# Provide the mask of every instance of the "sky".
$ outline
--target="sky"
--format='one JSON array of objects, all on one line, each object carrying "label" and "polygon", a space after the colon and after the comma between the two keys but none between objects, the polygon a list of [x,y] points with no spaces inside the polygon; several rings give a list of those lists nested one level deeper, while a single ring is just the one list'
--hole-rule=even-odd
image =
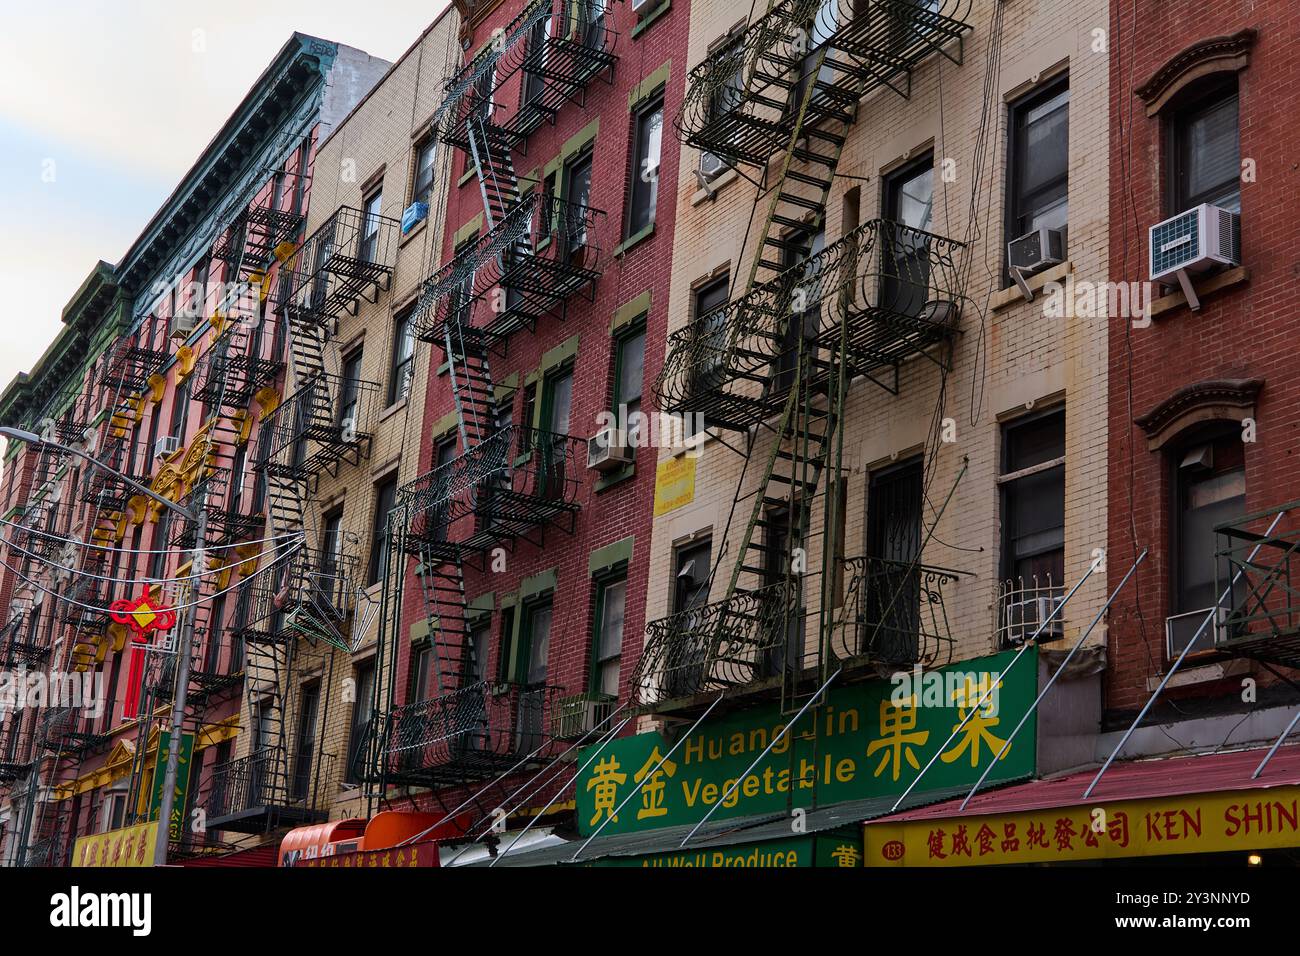
[{"label": "sky", "polygon": [[401,55],[446,5],[448,0],[380,0],[366,4],[350,0],[230,0],[202,3],[183,0],[59,0],[45,3],[5,4],[0,40],[0,303],[0,391],[21,371],[29,371],[59,330],[62,309],[99,260],[116,263],[294,30],[345,43],[391,62]]}]

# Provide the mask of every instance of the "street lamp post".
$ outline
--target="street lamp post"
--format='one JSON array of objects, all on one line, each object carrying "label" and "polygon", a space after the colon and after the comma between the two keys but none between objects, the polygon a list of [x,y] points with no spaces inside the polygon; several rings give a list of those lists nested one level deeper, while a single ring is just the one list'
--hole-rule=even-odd
[{"label": "street lamp post", "polygon": [[[177,649],[178,657],[171,718],[171,737],[159,808],[159,831],[155,840],[154,865],[166,865],[169,846],[170,823],[179,769],[180,745],[191,662],[191,649],[197,613],[197,601],[191,600],[183,621]],[[202,496],[202,504],[197,513],[174,502],[77,448],[43,438],[33,432],[0,426],[0,435],[38,446],[46,446],[80,458],[93,467],[117,478],[133,489],[161,504],[197,526],[192,571],[196,570],[204,550],[208,519],[205,491]]]}]

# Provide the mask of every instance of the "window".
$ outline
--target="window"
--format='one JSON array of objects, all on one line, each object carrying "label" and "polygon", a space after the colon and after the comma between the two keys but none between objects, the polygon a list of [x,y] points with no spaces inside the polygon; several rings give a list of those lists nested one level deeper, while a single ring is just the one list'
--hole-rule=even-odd
[{"label": "window", "polygon": [[414,349],[414,339],[411,323],[412,309],[408,309],[395,318],[391,366],[388,387],[388,405],[392,406],[409,395],[413,371]]},{"label": "window", "polygon": [[380,226],[380,217],[382,202],[382,192],[376,192],[365,200],[363,207],[364,211],[358,256],[362,263],[371,263],[377,261]]},{"label": "window", "polygon": [[341,365],[341,391],[339,411],[339,424],[343,427],[345,436],[358,422],[362,352],[360,348],[343,357]]},{"label": "window", "polygon": [[[694,364],[689,389],[694,395],[707,394],[720,386],[724,379],[723,369],[726,359],[727,314],[726,310],[729,300],[729,278],[723,275],[700,286],[694,291],[693,316],[693,332],[702,360]],[[692,434],[702,430],[693,426]]]},{"label": "window", "polygon": [[538,100],[546,89],[546,83],[544,74],[550,52],[551,16],[547,14],[530,28],[524,62],[523,103],[526,107]]},{"label": "window", "polygon": [[614,387],[614,412],[622,417],[626,424],[626,445],[630,448],[636,448],[643,426],[641,404],[643,387],[645,334],[644,327],[625,335],[618,340],[616,348]]},{"label": "window", "polygon": [[298,718],[298,725],[295,739],[294,770],[290,793],[291,797],[296,800],[304,799],[308,795],[314,760],[315,740],[319,713],[320,695],[320,682],[313,682],[303,686],[301,690]]},{"label": "window", "polygon": [[587,229],[587,208],[590,203],[590,194],[592,171],[592,158],[589,150],[571,162],[566,169],[564,190],[566,226],[566,251],[571,259],[579,257],[585,248],[588,240]]},{"label": "window", "polygon": [[453,482],[455,478],[454,469],[448,466],[456,459],[458,446],[455,432],[449,436],[436,441],[433,463],[433,480],[436,486],[430,489],[432,501],[441,503],[434,506],[427,515],[429,533],[432,539],[439,542],[446,542],[451,516]]},{"label": "window", "polygon": [[501,609],[500,640],[500,647],[498,658],[497,679],[502,683],[511,682],[514,654],[514,625],[517,612],[513,606],[506,606]]},{"label": "window", "polygon": [[1202,203],[1210,203],[1235,212],[1240,212],[1239,104],[1235,77],[1230,84],[1216,86],[1177,112],[1172,118],[1170,152],[1173,164],[1171,180],[1171,208],[1168,214],[1173,215]]},{"label": "window", "polygon": [[[1216,605],[1219,595],[1231,573],[1225,560],[1216,567],[1214,526],[1235,519],[1244,512],[1246,487],[1244,449],[1239,433],[1225,430],[1185,442],[1175,451],[1172,461],[1175,471],[1173,485],[1173,575],[1172,614],[1191,616],[1171,634],[1170,657],[1178,655],[1200,626],[1209,609]],[[1191,652],[1213,650],[1217,627],[1205,627]]]},{"label": "window", "polygon": [[190,400],[189,382],[188,380],[176,390],[173,401],[170,424],[168,434],[179,439],[184,440],[187,416]]},{"label": "window", "polygon": [[552,600],[548,598],[529,604],[524,612],[525,670],[523,676],[523,688],[519,698],[517,725],[520,746],[530,751],[541,744],[545,727],[549,647],[553,613]]},{"label": "window", "polygon": [[711,538],[680,547],[675,552],[673,599],[672,612],[677,613],[704,605],[708,602],[708,589],[710,572]]},{"label": "window", "polygon": [[1069,96],[1068,79],[1062,78],[1012,104],[1010,108],[1009,131],[1009,176],[1007,222],[1007,241],[1012,240],[1044,226],[1055,229],[1064,229],[1068,222],[1069,114]]},{"label": "window", "polygon": [[300,145],[297,157],[292,209],[292,215],[297,216],[303,214],[306,187],[308,179],[308,165],[311,148],[311,139],[309,135]]},{"label": "window", "polygon": [[662,140],[663,114],[663,97],[659,96],[639,109],[634,116],[628,209],[624,238],[636,235],[654,224]]},{"label": "window", "polygon": [[921,575],[919,568],[923,537],[924,458],[916,457],[907,461],[873,471],[868,480],[866,545],[869,564],[863,600],[865,605],[864,626],[859,643],[859,653],[870,653],[894,664],[912,664],[918,659],[921,622]]},{"label": "window", "polygon": [[490,636],[491,631],[490,618],[485,617],[470,624],[469,639],[469,644],[472,656],[467,674],[467,682],[472,685],[482,683],[487,680]]},{"label": "window", "polygon": [[625,577],[603,580],[597,584],[595,649],[591,685],[593,691],[614,698],[619,697],[619,688],[623,635],[625,618],[627,581]]},{"label": "window", "polygon": [[396,504],[397,478],[393,476],[376,485],[375,504],[371,538],[371,548],[367,580],[367,585],[374,585],[385,577],[387,570],[389,543],[387,528],[387,516]]},{"label": "window", "polygon": [[883,179],[882,205],[885,219],[890,223],[884,236],[886,248],[881,250],[880,302],[882,306],[899,315],[918,316],[930,299],[930,261],[928,236],[932,223],[933,191],[933,156],[926,156],[895,171]]},{"label": "window", "polygon": [[1002,576],[1018,588],[1060,587],[1064,576],[1065,450],[1065,411],[1058,410],[1006,424],[1002,437],[1002,473],[998,480],[1001,491],[1002,525]]},{"label": "window", "polygon": [[416,147],[415,156],[414,184],[412,194],[412,202],[430,203],[432,198],[436,151],[436,137],[430,136]]},{"label": "window", "polygon": [[426,640],[412,647],[411,662],[409,703],[418,703],[429,699],[432,655],[431,646]]},{"label": "window", "polygon": [[343,515],[343,508],[337,508],[326,514],[323,520],[320,545],[321,553],[321,577],[323,586],[329,586],[337,569],[342,549],[343,541],[341,528]]},{"label": "window", "polygon": [[1037,633],[1041,638],[1052,639],[1064,635],[1060,614],[1051,615],[1064,596],[1065,434],[1065,414],[1062,409],[1009,422],[1003,427],[1001,469],[998,480],[1001,502],[1001,545],[1000,574],[1002,578],[998,608],[999,643],[1004,646],[1020,644]]},{"label": "window", "polygon": [[375,670],[374,661],[370,660],[356,665],[353,672],[355,696],[352,707],[350,726],[348,752],[347,780],[351,783],[358,783],[362,775],[366,744],[372,718],[372,697],[374,689]]},{"label": "window", "polygon": [[794,232],[786,236],[787,241],[799,243],[786,249],[787,268],[803,263],[802,271],[805,280],[798,291],[807,290],[808,306],[801,314],[792,315],[785,329],[780,353],[774,364],[774,391],[779,394],[792,387],[798,362],[801,335],[809,344],[808,349],[815,349],[814,343],[819,331],[820,315],[820,301],[817,297],[817,276],[822,264],[818,257],[825,247],[825,229],[819,228],[810,237],[807,232]]}]

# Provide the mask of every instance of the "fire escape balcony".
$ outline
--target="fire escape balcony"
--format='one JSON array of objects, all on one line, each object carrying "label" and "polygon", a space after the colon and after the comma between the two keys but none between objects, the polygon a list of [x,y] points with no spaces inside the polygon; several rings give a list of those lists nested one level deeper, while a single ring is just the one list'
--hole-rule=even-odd
[{"label": "fire escape balcony", "polygon": [[245,207],[231,217],[222,217],[230,223],[213,245],[212,257],[226,263],[231,269],[238,268],[244,273],[261,270],[274,258],[277,249],[287,242],[291,242],[300,233],[304,220],[302,215],[272,208],[264,201],[258,204]]},{"label": "fire escape balcony", "polygon": [[534,770],[548,761],[547,745],[551,740],[551,711],[559,691],[558,687],[479,682],[437,697],[400,706],[388,714],[380,743],[384,779],[390,783],[434,787],[457,786],[490,779],[517,765],[520,772]]},{"label": "fire escape balcony", "polygon": [[389,286],[394,268],[400,224],[397,220],[342,206],[305,241],[285,264],[290,273],[285,304],[296,315],[320,322],[336,317],[343,311],[356,315],[363,296],[372,302]]},{"label": "fire escape balcony", "polygon": [[[568,300],[579,294],[593,300],[602,265],[597,223],[605,218],[602,211],[535,192],[524,195],[496,226],[478,238],[471,248],[464,248],[426,280],[412,318],[412,330],[421,340],[445,345],[445,324],[453,318],[464,326],[480,327],[492,339],[502,339],[521,329],[532,330],[541,316],[562,313]],[[475,322],[477,312],[487,314]]]},{"label": "fire escape balcony", "polygon": [[337,645],[344,641],[350,629],[356,605],[359,576],[359,562],[356,556],[303,547],[278,560],[279,564],[274,570],[262,575],[250,588],[240,633],[245,640],[266,643],[285,643],[301,636],[312,641],[322,639]]},{"label": "fire escape balcony", "polygon": [[408,483],[399,490],[398,503],[408,517],[407,547],[414,553],[450,557],[460,554],[486,552],[499,543],[522,539],[541,545],[544,527],[555,524],[571,532],[579,509],[577,497],[583,471],[585,446],[581,439],[517,425],[506,426],[468,452]]},{"label": "fire escape balcony", "polygon": [[689,608],[647,624],[644,647],[632,679],[634,693],[642,705],[683,705],[702,694],[741,690],[777,680],[785,667],[801,661],[804,618],[799,582],[793,578],[748,591],[740,591],[722,600]]},{"label": "fire escape balcony", "polygon": [[190,680],[191,686],[187,695],[187,703],[192,706],[210,700],[223,692],[240,685],[243,677],[243,652],[242,641],[226,628],[218,630],[207,626],[195,628],[192,642]]},{"label": "fire escape balcony", "polygon": [[358,464],[369,455],[375,418],[378,412],[381,390],[376,383],[321,372],[298,384],[297,390],[277,408],[274,414],[263,426],[263,467],[269,474],[294,479],[313,479],[323,470],[335,475],[343,462]]},{"label": "fire escape balcony", "polygon": [[[788,395],[802,335],[813,375],[825,381],[834,371],[833,357],[843,355],[849,377],[864,375],[896,395],[901,364],[948,340],[956,331],[962,305],[955,257],[962,243],[893,222],[875,219],[745,295],[705,315],[670,335],[666,360],[654,387],[666,412],[703,414],[708,425],[742,431],[780,410]],[[880,377],[882,372],[892,372],[892,380]]]},{"label": "fire escape balcony", "polygon": [[[115,345],[110,351],[99,378],[99,384],[125,399],[138,394],[147,387],[149,378],[162,369],[168,358],[168,353],[163,349],[151,348],[140,344],[138,333],[127,337]],[[151,327],[147,321],[144,328]]]},{"label": "fire escape balcony", "polygon": [[272,745],[214,768],[212,781],[205,805],[208,829],[244,833],[265,833],[277,828],[318,822],[328,818],[328,809],[317,806],[316,794],[309,792],[301,797],[292,797],[289,792],[288,757],[283,747]]},{"label": "fire escape balcony", "polygon": [[[675,121],[679,138],[687,144],[720,157],[730,163],[765,167],[772,154],[788,146],[809,81],[815,85],[804,119],[805,128],[829,119],[852,120],[861,97],[883,86],[906,98],[910,93],[911,69],[935,51],[960,64],[962,39],[969,30],[970,0],[779,0],[766,14],[749,25],[742,34],[716,50],[690,72],[682,107]],[[955,56],[945,48],[955,40],[958,49]]]},{"label": "fire escape balcony", "polygon": [[[182,503],[195,507],[201,498],[206,506],[208,523],[205,541],[207,546],[223,546],[241,541],[253,539],[262,528],[265,519],[261,512],[251,512],[242,506],[244,487],[233,487],[231,469],[223,467],[207,467],[203,476],[185,495]],[[173,519],[169,524],[171,546],[181,550],[191,550],[196,542],[196,522],[188,519]],[[241,484],[252,484],[246,475]],[[199,492],[206,492],[205,499]]]},{"label": "fire escape balcony", "polygon": [[[443,141],[469,152],[469,129],[475,121],[490,122],[500,134],[501,141],[512,148],[523,148],[529,135],[544,122],[551,123],[567,102],[584,103],[586,87],[603,71],[610,77],[617,58],[615,51],[618,35],[613,29],[610,0],[581,0],[557,5],[556,0],[534,0],[446,84],[447,95],[434,122]],[[508,99],[519,104],[517,109],[510,109]]]},{"label": "fire escape balcony", "polygon": [[[1217,650],[1236,656],[1291,668],[1300,667],[1300,502],[1293,503],[1241,517],[1216,527],[1215,580],[1214,597],[1220,597],[1233,583],[1225,605],[1219,606],[1215,620],[1205,627],[1193,650]],[[1174,653],[1178,653],[1213,609],[1209,607],[1189,616],[1186,633],[1170,642]],[[1282,510],[1286,513],[1270,533],[1269,526]]]},{"label": "fire escape balcony", "polygon": [[898,667],[942,667],[951,661],[953,640],[944,599],[944,590],[960,577],[958,571],[875,557],[856,557],[843,561],[847,580],[842,603],[835,613],[830,649],[836,658],[851,665]]},{"label": "fire escape balcony", "polygon": [[130,499],[140,494],[120,479],[121,474],[147,487],[151,484],[152,476],[149,472],[153,449],[147,447],[145,443],[126,440],[120,440],[111,444],[96,456],[110,469],[88,468],[82,474],[79,500],[98,509],[101,515],[107,512],[123,510]]},{"label": "fire escape balcony", "polygon": [[[204,355],[198,365],[192,398],[213,409],[246,407],[260,389],[275,382],[286,365],[282,361],[250,355],[239,349],[246,345],[244,338],[227,335],[220,338]],[[258,321],[271,322],[270,316],[264,316]]]},{"label": "fire escape balcony", "polygon": [[[750,692],[777,685],[786,670],[798,675],[817,662],[817,649],[808,642],[809,629],[817,626],[816,618],[808,613],[799,579],[791,578],[749,591],[738,591],[729,598],[687,609],[647,625],[643,652],[632,681],[640,703],[666,709],[682,709],[719,692]],[[940,666],[949,660],[953,642],[943,600],[943,588],[958,577],[955,571],[870,557],[858,557],[843,561],[847,579],[842,602],[834,612],[829,648],[834,657],[851,665]]]}]

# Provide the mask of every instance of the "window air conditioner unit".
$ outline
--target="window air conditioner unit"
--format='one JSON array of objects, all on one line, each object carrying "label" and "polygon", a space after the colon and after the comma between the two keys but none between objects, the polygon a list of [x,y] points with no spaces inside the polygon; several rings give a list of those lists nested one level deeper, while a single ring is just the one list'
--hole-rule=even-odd
[{"label": "window air conditioner unit", "polygon": [[1240,264],[1239,215],[1210,204],[1201,204],[1149,228],[1149,260],[1151,281],[1159,281],[1176,277],[1192,310],[1200,309],[1189,275],[1220,266],[1234,266]]},{"label": "window air conditioner unit", "polygon": [[1009,272],[1026,299],[1032,301],[1032,295],[1023,278],[1065,261],[1065,230],[1041,226],[1034,230],[1007,243],[1007,259]]},{"label": "window air conditioner unit", "polygon": [[[1033,637],[1042,623],[1062,601],[1061,597],[1049,595],[1039,595],[1024,600],[1010,601],[1005,605],[1005,630],[1006,638],[1009,643],[1020,644]],[[1038,640],[1047,641],[1062,637],[1064,633],[1063,622],[1058,614],[1038,634]]]},{"label": "window air conditioner unit", "polygon": [[181,440],[179,436],[173,436],[169,435],[157,439],[154,448],[154,458],[157,459],[167,458],[179,451],[181,447]]},{"label": "window air conditioner unit", "polygon": [[568,740],[580,738],[592,732],[606,722],[616,703],[616,699],[606,695],[589,693],[562,698],[557,702],[551,721],[551,736],[558,740]]},{"label": "window air conditioner unit", "polygon": [[183,341],[188,338],[197,326],[199,319],[198,314],[176,314],[171,319],[170,338]]},{"label": "window air conditioner unit", "polygon": [[404,236],[418,224],[426,219],[429,213],[428,203],[420,202],[414,202],[404,211],[401,222],[401,231]]},{"label": "window air conditioner unit", "polygon": [[[1166,617],[1166,651],[1169,662],[1175,660],[1187,646],[1211,612],[1211,607]],[[1215,620],[1201,631],[1188,653],[1193,654],[1211,651],[1226,637],[1226,608],[1218,607],[1215,616]]]},{"label": "window air conditioner unit", "polygon": [[716,154],[706,151],[701,151],[699,161],[699,172],[704,179],[714,179],[728,168],[726,161]]},{"label": "window air conditioner unit", "polygon": [[588,440],[587,449],[587,465],[589,469],[604,472],[616,469],[632,462],[633,458],[632,451],[626,445],[624,433],[612,427],[607,427]]}]

